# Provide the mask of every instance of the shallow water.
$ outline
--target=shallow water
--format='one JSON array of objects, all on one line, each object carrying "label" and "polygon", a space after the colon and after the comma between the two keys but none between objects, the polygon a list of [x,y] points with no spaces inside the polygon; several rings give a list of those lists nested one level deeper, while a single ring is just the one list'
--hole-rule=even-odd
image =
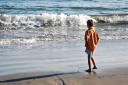
[{"label": "shallow water", "polygon": [[[87,55],[84,51],[85,49],[83,43],[84,42],[80,42],[76,41],[78,42],[50,42],[39,44],[21,45],[3,46],[0,47],[0,71],[0,76],[11,75],[11,74],[22,73],[41,72],[42,74],[45,73],[49,73],[47,74],[53,73],[57,73],[76,72],[81,72],[87,69],[88,69],[87,60]],[[128,47],[127,40],[101,40],[97,49],[94,53],[95,59],[96,57],[96,62],[99,69],[99,71],[107,68],[114,68],[122,66],[126,66],[128,65],[127,60],[127,52],[125,51]]]},{"label": "shallow water", "polygon": [[0,71],[0,75],[4,75],[26,72],[40,72],[38,71],[47,72],[66,72],[79,71],[79,70],[84,68],[85,64],[84,59],[83,61],[84,57],[81,54],[81,49],[75,49],[79,47],[79,44],[77,43],[71,44],[73,43],[66,43],[62,42],[58,43],[50,42],[48,43],[47,41],[47,43],[39,45],[40,44],[32,45],[25,45],[17,46],[19,45],[11,46],[1,46],[0,49],[1,52],[0,53],[1,57],[0,58],[1,61],[0,66],[1,67]]}]

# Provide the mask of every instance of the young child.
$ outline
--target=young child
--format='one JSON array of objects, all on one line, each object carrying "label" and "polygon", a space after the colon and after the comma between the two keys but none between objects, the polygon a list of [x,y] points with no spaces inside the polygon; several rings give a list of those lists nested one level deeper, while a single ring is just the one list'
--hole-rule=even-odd
[{"label": "young child", "polygon": [[94,58],[93,57],[93,53],[97,46],[99,40],[99,36],[94,27],[93,26],[93,20],[88,20],[87,23],[88,30],[85,32],[84,40],[85,38],[85,44],[86,50],[85,50],[88,55],[88,63],[89,69],[85,71],[87,72],[91,72],[91,60],[94,66],[93,69],[97,69]]}]

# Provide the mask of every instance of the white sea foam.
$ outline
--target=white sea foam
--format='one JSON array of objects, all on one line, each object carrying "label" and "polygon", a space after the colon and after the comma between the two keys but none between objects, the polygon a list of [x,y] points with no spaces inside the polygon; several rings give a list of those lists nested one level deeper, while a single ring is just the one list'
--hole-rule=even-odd
[{"label": "white sea foam", "polygon": [[124,39],[128,39],[128,36],[101,36],[100,39],[107,40],[115,40]]},{"label": "white sea foam", "polygon": [[124,24],[128,24],[128,15],[126,14],[114,14],[112,15],[102,15],[94,16],[94,17],[98,22],[103,23],[113,23]]},{"label": "white sea foam", "polygon": [[[65,36],[61,37],[63,36],[58,37],[54,36],[54,38],[52,37],[46,37],[40,38],[36,37],[38,38],[34,38],[24,39],[26,38],[18,39],[0,39],[0,43],[1,47],[3,45],[20,45],[27,44],[25,45],[30,44],[36,44],[39,43],[37,44],[42,43],[43,45],[43,42],[52,41],[58,42],[59,41],[64,41],[64,42],[68,40],[69,41],[84,41],[82,37],[75,36],[63,37]],[[103,40],[117,40],[124,39],[128,39],[128,38],[127,34],[126,36],[100,36],[100,39]]]},{"label": "white sea foam", "polygon": [[[125,20],[126,23],[128,19],[128,15],[117,15],[119,16],[113,15],[95,15],[91,17],[83,14],[75,15],[57,14],[53,14],[46,13],[38,15],[31,14],[23,15],[25,14],[15,15],[9,15],[5,14],[0,16],[0,45],[4,45],[21,44],[30,44],[47,41],[70,41],[74,40],[83,41],[83,35],[87,27],[83,25],[86,25],[86,21],[89,19],[95,19],[99,22],[98,23],[104,22],[105,23],[114,23]],[[110,26],[104,25],[106,26],[99,24],[98,25],[96,28],[100,35],[100,39],[104,39],[108,40],[113,39],[128,39],[127,30],[127,26],[123,26],[109,25]],[[7,30],[9,29],[16,29],[14,30]],[[17,30],[17,29],[21,29],[22,30]],[[37,28],[36,30],[34,29]]]},{"label": "white sea foam", "polygon": [[98,23],[112,23],[127,24],[128,22],[128,15],[126,14],[122,14],[114,15],[116,14],[110,15],[97,15],[91,16],[93,17],[83,14],[74,15],[72,14],[73,15],[61,14],[56,14],[44,13],[42,14],[37,15],[31,14],[20,14],[14,15],[4,14],[0,16],[0,25],[3,26],[8,26],[8,28],[12,28],[11,27],[16,29],[21,28],[34,28],[38,27],[51,26],[79,26],[86,25],[86,21],[89,19],[93,19],[96,23],[96,19]]},{"label": "white sea foam", "polygon": [[56,14],[42,13],[44,14],[36,15],[31,14],[23,15],[25,14],[13,15],[9,15],[5,14],[0,16],[0,24],[6,26],[10,25],[12,26],[21,27],[25,27],[23,26],[28,27],[33,27],[48,26],[59,26],[57,25],[61,26],[65,26],[69,25],[67,26],[82,25],[86,25],[86,21],[89,19],[93,19],[91,17],[83,14],[77,15],[72,15],[60,14]]}]

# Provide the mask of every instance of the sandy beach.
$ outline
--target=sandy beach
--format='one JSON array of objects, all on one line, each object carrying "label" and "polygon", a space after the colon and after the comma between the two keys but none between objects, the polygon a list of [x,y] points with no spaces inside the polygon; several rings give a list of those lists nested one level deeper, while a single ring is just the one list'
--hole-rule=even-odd
[{"label": "sandy beach", "polygon": [[81,73],[75,73],[59,75],[45,76],[44,78],[43,76],[30,78],[26,79],[20,78],[22,79],[8,80],[10,81],[1,82],[0,85],[127,85],[128,83],[128,68],[120,68],[116,69],[110,69],[100,73],[96,71],[94,71],[91,73],[79,72]]},{"label": "sandy beach", "polygon": [[[98,65],[98,69],[90,73],[84,72],[84,70],[80,70],[75,72],[59,73],[52,74],[46,75],[46,73],[40,72],[36,72],[30,73],[32,72],[25,73],[21,73],[9,75],[3,76],[0,77],[0,85],[127,85],[128,83],[128,69],[127,65],[128,65],[127,59],[128,61],[127,55],[128,57],[127,51],[128,45],[127,40],[101,40],[99,44],[99,46],[96,51],[94,55],[95,55],[97,64]],[[81,45],[78,47],[74,47],[74,49],[80,49]],[[85,70],[88,68],[86,64]],[[87,61],[85,59],[85,61],[87,65]],[[72,47],[70,50],[73,49]]]}]

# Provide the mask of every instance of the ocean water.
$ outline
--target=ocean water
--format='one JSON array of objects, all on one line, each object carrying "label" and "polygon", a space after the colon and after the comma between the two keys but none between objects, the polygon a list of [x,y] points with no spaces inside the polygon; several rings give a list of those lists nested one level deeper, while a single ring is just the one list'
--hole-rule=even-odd
[{"label": "ocean water", "polygon": [[128,13],[128,7],[127,3],[128,4],[127,0],[106,0],[108,1],[104,0],[0,0],[0,12],[2,13],[21,14],[41,14],[45,12],[52,13],[58,13],[75,14],[85,14],[89,15],[92,14],[90,15],[94,14],[92,15],[99,14],[112,14],[113,12],[113,14],[117,13],[115,14],[124,13],[122,14]]},{"label": "ocean water", "polygon": [[85,48],[83,46],[84,42],[83,38],[85,30],[87,29],[86,24],[87,19],[93,19],[97,21],[94,26],[99,33],[101,40],[128,40],[128,34],[128,0],[0,0],[0,75],[5,75],[26,72],[40,71],[43,72],[67,72],[79,71],[83,70],[87,67],[87,63],[85,63],[84,53],[83,54]]}]

